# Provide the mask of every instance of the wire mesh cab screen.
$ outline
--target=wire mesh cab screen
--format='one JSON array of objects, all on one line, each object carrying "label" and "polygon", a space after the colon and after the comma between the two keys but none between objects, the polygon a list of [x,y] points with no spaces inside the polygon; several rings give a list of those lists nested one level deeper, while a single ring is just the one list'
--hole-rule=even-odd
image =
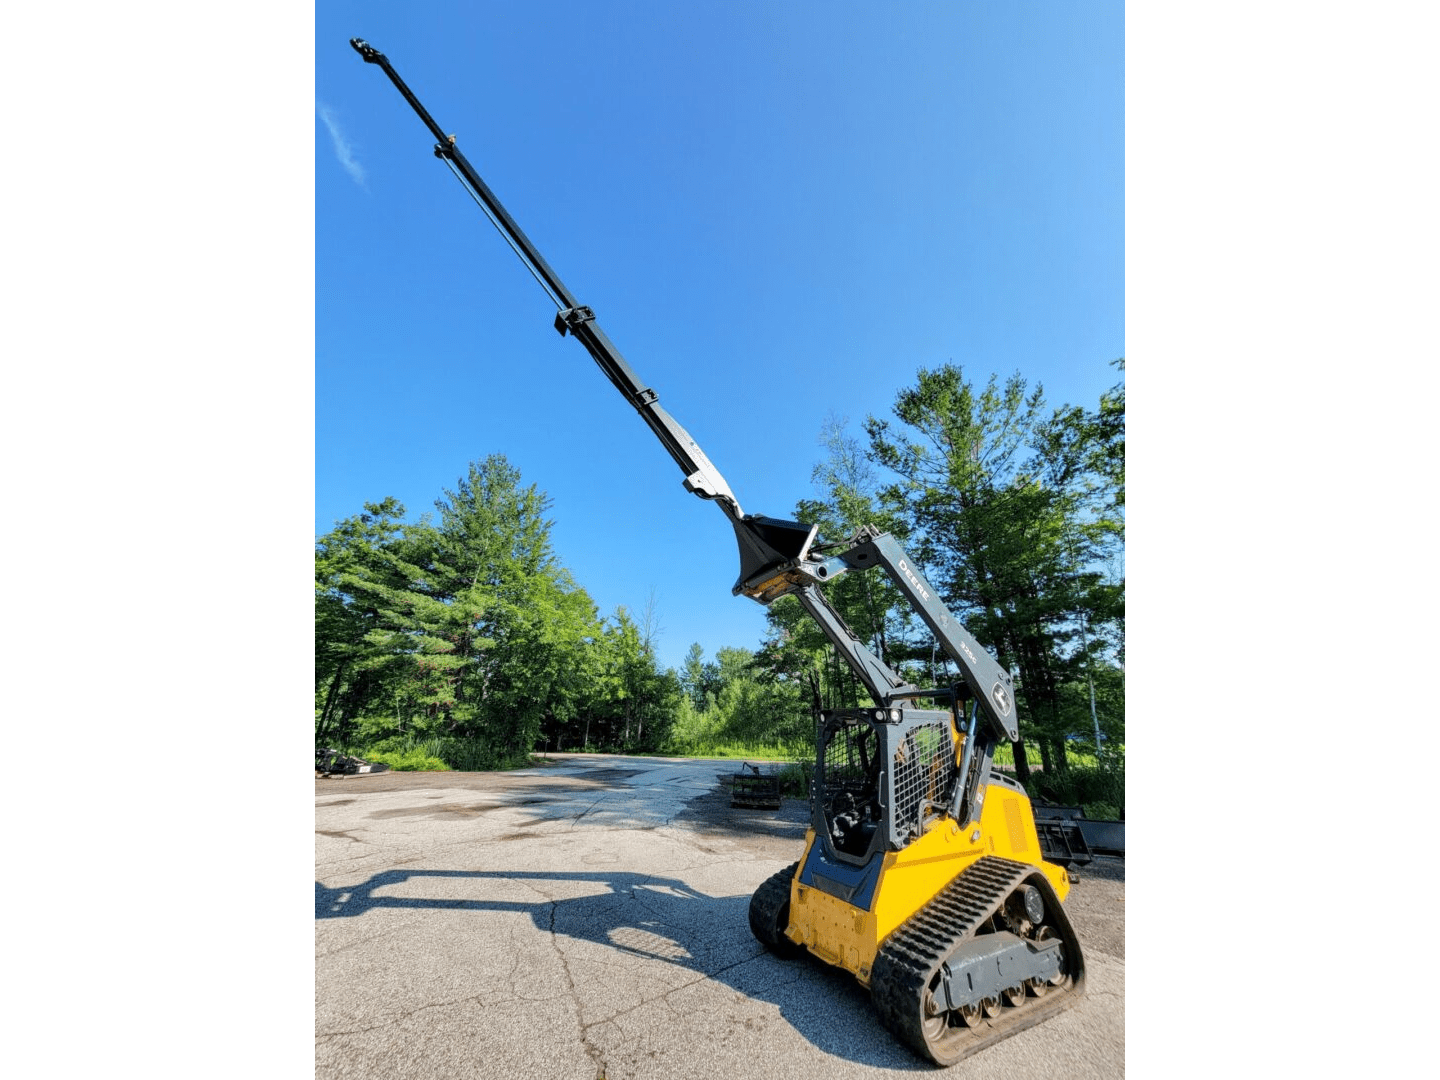
[{"label": "wire mesh cab screen", "polygon": [[830,849],[848,861],[862,861],[878,846],[883,846],[885,838],[881,827],[884,817],[881,794],[883,756],[881,727],[873,723],[864,712],[849,710],[831,715],[824,725],[817,766],[817,811],[823,822],[815,823],[827,838]]},{"label": "wire mesh cab screen", "polygon": [[942,803],[948,800],[957,770],[955,748],[951,733],[951,723],[948,715],[938,720],[921,720],[908,728],[898,740],[892,755],[891,784],[893,794],[891,800],[896,846],[903,846],[921,834],[925,802]]},{"label": "wire mesh cab screen", "polygon": [[850,709],[829,714],[823,722],[817,759],[816,800],[812,824],[827,840],[827,847],[842,860],[853,863],[863,862],[878,850],[901,848],[921,832],[926,800],[942,804],[949,796],[956,772],[955,751],[948,712]]}]

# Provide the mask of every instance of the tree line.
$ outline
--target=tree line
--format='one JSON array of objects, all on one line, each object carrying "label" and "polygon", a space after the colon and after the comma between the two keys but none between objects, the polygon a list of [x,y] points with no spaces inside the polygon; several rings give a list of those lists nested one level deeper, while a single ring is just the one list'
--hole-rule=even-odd
[{"label": "tree line", "polygon": [[[414,524],[394,498],[368,504],[316,541],[316,742],[382,753],[423,749],[456,769],[522,765],[536,749],[580,749],[707,754],[742,748],[803,756],[813,744],[813,709],[869,703],[865,693],[824,637],[790,597],[770,607],[767,636],[753,648],[723,647],[709,660],[697,642],[677,672],[657,664],[653,604],[636,615],[623,607],[604,617],[552,550],[549,498],[498,454],[477,463]],[[1042,389],[1017,375],[977,386],[949,364],[918,372],[915,384],[898,392],[889,418],[866,417],[863,441],[833,418],[822,433],[823,456],[813,471],[816,497],[796,503],[795,519],[819,524],[822,539],[839,542],[867,524],[895,533],[953,612],[1015,675],[1022,739],[1014,748],[1016,770],[1027,780],[1036,752],[1045,771],[1064,770],[1074,748],[1114,759],[1123,749],[1124,570],[1124,377],[1091,406],[1046,407]],[[832,605],[878,656],[914,681],[944,686],[959,676],[883,575],[847,574],[823,587]]]},{"label": "tree line", "polygon": [[[956,364],[918,371],[915,384],[898,392],[889,418],[866,417],[863,440],[849,433],[843,420],[831,419],[820,437],[826,453],[812,474],[818,497],[797,503],[795,518],[820,524],[820,536],[837,541],[869,524],[894,533],[947,606],[1014,676],[1021,738],[1011,747],[1021,781],[1029,781],[1034,751],[1046,773],[1067,770],[1072,747],[1115,763],[1124,752],[1124,375],[1090,407],[1046,405],[1042,388],[1018,375],[974,385]],[[847,574],[826,586],[826,597],[870,649],[912,682],[944,687],[959,677],[931,634],[887,579],[877,574]],[[795,600],[785,597],[769,610],[770,634],[756,658],[766,669],[803,685],[818,707],[869,704],[866,693]]]},{"label": "tree line", "polygon": [[560,562],[552,547],[548,497],[499,454],[471,465],[466,476],[436,502],[436,513],[405,524],[405,508],[392,498],[369,504],[319,539],[316,548],[316,742],[384,752],[426,747],[455,768],[494,768],[525,764],[532,751],[564,741],[563,731],[578,730],[584,743],[642,752],[663,747],[680,690],[675,675],[659,670],[652,641],[624,607],[605,618]]}]

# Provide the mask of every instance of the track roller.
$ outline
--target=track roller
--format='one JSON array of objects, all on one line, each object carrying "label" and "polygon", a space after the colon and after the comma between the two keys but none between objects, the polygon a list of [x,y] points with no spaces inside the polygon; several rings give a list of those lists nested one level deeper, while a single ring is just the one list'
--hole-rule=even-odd
[{"label": "track roller", "polygon": [[1084,965],[1079,943],[1052,887],[1034,866],[986,856],[968,868],[885,940],[873,966],[869,987],[881,1021],[894,1035],[918,1054],[944,1067],[1075,1004],[1084,989]]}]

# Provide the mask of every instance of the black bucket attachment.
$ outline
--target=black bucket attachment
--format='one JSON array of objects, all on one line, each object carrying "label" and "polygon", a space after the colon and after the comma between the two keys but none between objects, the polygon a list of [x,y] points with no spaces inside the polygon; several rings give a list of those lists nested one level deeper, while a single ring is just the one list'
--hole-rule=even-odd
[{"label": "black bucket attachment", "polygon": [[779,774],[761,775],[760,766],[742,762],[742,771],[733,776],[731,786],[731,808],[738,808],[779,810],[782,802]]},{"label": "black bucket attachment", "polygon": [[1095,821],[1084,819],[1078,822],[1082,834],[1089,848],[1098,854],[1124,857],[1124,821],[1101,820]]},{"label": "black bucket attachment", "polygon": [[816,537],[818,526],[754,515],[739,519],[731,518],[738,545],[741,567],[739,576],[732,590],[733,595],[743,594],[767,604],[797,585],[809,584],[809,579],[802,576],[798,582],[792,581],[786,572],[804,560]]}]

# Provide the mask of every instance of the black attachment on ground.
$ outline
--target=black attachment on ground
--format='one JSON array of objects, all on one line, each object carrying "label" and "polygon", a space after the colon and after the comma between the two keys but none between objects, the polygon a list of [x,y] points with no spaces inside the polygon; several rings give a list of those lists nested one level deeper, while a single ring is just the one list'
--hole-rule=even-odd
[{"label": "black attachment on ground", "polygon": [[1033,813],[1044,859],[1061,866],[1083,865],[1093,860],[1093,853],[1085,838],[1081,825],[1082,810],[1078,807],[1046,806],[1034,805]]},{"label": "black attachment on ground", "polygon": [[732,777],[731,794],[731,808],[767,809],[776,810],[781,809],[782,797],[779,774],[762,774],[759,766],[742,762],[742,770]]}]

